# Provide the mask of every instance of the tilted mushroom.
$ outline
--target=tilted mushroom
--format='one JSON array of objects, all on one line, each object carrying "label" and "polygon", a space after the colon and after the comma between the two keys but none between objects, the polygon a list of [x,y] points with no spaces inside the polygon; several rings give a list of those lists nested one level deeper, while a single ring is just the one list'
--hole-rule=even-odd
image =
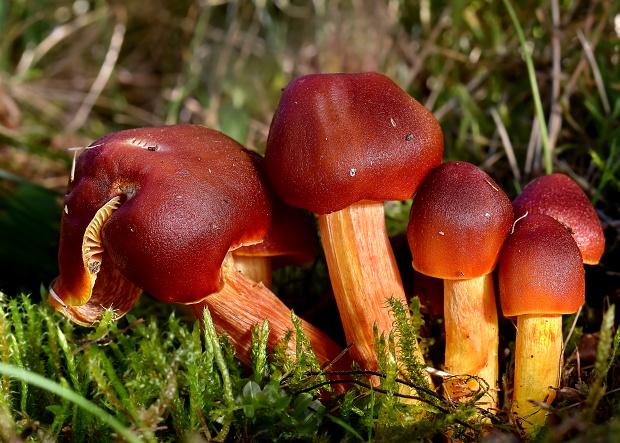
[{"label": "tilted mushroom", "polygon": [[353,358],[365,369],[377,370],[377,365],[372,326],[376,324],[380,334],[387,334],[392,328],[394,319],[387,311],[387,300],[390,296],[406,304],[403,287],[386,232],[383,204],[384,200],[402,200],[410,198],[430,169],[440,163],[443,151],[443,138],[440,126],[431,113],[388,78],[376,73],[317,74],[295,78],[284,90],[271,124],[265,157],[267,175],[279,197],[292,206],[301,207],[319,215],[319,226],[333,288],[348,342],[353,344],[351,351]]},{"label": "tilted mushroom", "polygon": [[257,282],[261,282],[268,288],[272,288],[272,270],[284,266],[298,266],[315,260],[318,253],[317,248],[318,238],[314,224],[302,210],[291,206],[276,197],[274,201],[274,206],[272,222],[269,230],[262,242],[251,245],[243,246],[233,251],[236,267],[248,277]]},{"label": "tilted mushroom", "polygon": [[[226,310],[245,314],[224,319],[218,326],[219,311],[211,313],[219,333],[237,334],[266,318],[273,319],[271,346],[279,334],[293,327],[289,310],[274,294],[241,275],[234,267],[230,252],[242,246],[260,242],[268,231],[272,216],[272,197],[265,184],[261,164],[257,156],[219,132],[198,125],[177,125],[163,127],[132,129],[108,135],[89,146],[76,162],[74,177],[68,186],[62,223],[59,253],[60,277],[51,285],[49,300],[58,310],[80,325],[91,325],[97,322],[105,309],[112,308],[117,318],[127,313],[136,302],[142,290],[165,302],[195,304],[209,297],[226,299],[233,307],[227,305]],[[305,327],[311,337],[321,364],[339,355],[341,348],[306,322]],[[240,359],[250,361],[244,337],[230,336],[234,345],[240,344]]]},{"label": "tilted mushroom", "polygon": [[[447,372],[456,376],[477,376],[486,382],[487,394],[481,400],[481,406],[490,409],[497,407],[498,373],[498,319],[492,273],[497,264],[502,246],[513,222],[513,210],[509,198],[484,171],[470,163],[453,161],[444,163],[431,172],[418,191],[413,201],[407,233],[412,254],[413,266],[420,273],[444,280],[444,319],[446,335],[445,366]],[[447,391],[454,396],[465,395],[478,390],[479,384],[473,380],[468,382],[458,379],[446,382]]]},{"label": "tilted mushroom", "polygon": [[585,300],[585,273],[579,248],[566,227],[551,217],[543,214],[532,214],[516,221],[513,231],[506,240],[500,259],[498,275],[500,299],[503,315],[517,318],[517,331],[515,353],[514,383],[512,401],[512,411],[525,429],[530,432],[543,425],[546,418],[544,410],[532,401],[551,403],[555,397],[559,382],[563,348],[562,315],[576,312]]}]

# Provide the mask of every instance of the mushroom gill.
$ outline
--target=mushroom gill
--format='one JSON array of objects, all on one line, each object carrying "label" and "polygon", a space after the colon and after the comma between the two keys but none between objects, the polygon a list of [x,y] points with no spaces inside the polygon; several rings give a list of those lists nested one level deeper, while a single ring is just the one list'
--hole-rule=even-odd
[{"label": "mushroom gill", "polygon": [[87,227],[83,236],[82,249],[82,255],[85,268],[91,280],[91,288],[93,287],[101,266],[103,253],[104,249],[102,244],[101,231],[105,223],[119,206],[121,201],[121,196],[116,196],[103,205],[97,212]]}]

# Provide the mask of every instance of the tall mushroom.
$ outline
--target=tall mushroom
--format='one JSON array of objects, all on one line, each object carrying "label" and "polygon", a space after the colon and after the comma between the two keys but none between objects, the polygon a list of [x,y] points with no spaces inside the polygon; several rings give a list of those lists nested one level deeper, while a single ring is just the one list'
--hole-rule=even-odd
[{"label": "tall mushroom", "polygon": [[539,213],[549,215],[567,226],[572,230],[574,238],[581,251],[584,264],[598,264],[605,247],[605,239],[600,221],[593,206],[587,196],[575,181],[563,174],[556,173],[537,178],[529,184],[523,190],[515,199],[513,203],[516,218],[529,214]]},{"label": "tall mushroom", "polygon": [[380,334],[389,334],[394,318],[388,313],[387,300],[390,296],[406,304],[403,287],[386,232],[383,204],[384,200],[402,200],[410,198],[431,168],[440,163],[443,151],[443,138],[440,126],[431,113],[384,75],[376,73],[316,74],[295,78],[284,90],[271,124],[265,157],[265,167],[270,181],[279,197],[289,204],[318,214],[320,232],[336,300],[353,358],[365,369],[377,370],[377,365],[372,325],[376,324]]},{"label": "tall mushroom", "polygon": [[[444,320],[446,333],[445,370],[455,376],[470,375],[478,376],[488,384],[488,395],[481,400],[483,406],[489,409],[496,407],[498,383],[498,321],[492,273],[498,261],[501,248],[513,222],[513,211],[509,198],[487,174],[473,164],[453,161],[444,163],[431,172],[418,191],[413,202],[407,231],[414,269],[424,275],[444,279]],[[467,394],[459,391],[464,382],[457,379],[445,384],[450,394],[456,396]],[[466,385],[475,392],[479,386],[477,382],[471,381]]]},{"label": "tall mushroom", "polygon": [[[90,325],[96,322],[106,308],[113,308],[118,318],[129,311],[143,290],[162,301],[194,305],[208,297],[225,298],[230,305],[225,312],[238,312],[219,324],[219,332],[237,333],[266,318],[273,318],[271,344],[287,329],[293,328],[289,309],[269,291],[246,278],[235,270],[229,252],[244,245],[260,242],[268,231],[272,216],[272,196],[266,187],[259,159],[252,153],[221,133],[197,125],[179,125],[121,131],[102,138],[87,148],[76,162],[74,179],[68,185],[62,222],[59,255],[60,277],[51,285],[49,300],[62,313],[79,324]],[[322,363],[337,357],[342,349],[306,322],[305,327],[320,353],[316,355]],[[240,358],[249,362],[248,348],[240,347]],[[231,336],[233,344],[244,343],[247,337]],[[215,309],[212,315],[216,324],[220,313]]]},{"label": "tall mushroom", "polygon": [[500,258],[498,276],[501,307],[504,315],[508,317],[517,317],[517,330],[512,410],[525,429],[530,432],[543,425],[546,417],[539,404],[535,404],[531,400],[550,404],[554,400],[559,381],[562,356],[562,315],[576,312],[585,300],[585,273],[579,248],[566,227],[551,217],[543,214],[533,214],[520,219],[515,223],[514,230],[507,239]]}]

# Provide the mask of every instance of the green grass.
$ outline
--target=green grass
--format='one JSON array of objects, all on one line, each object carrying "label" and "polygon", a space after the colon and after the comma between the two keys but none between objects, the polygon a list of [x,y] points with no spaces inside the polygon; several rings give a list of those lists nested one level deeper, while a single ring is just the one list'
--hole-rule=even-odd
[{"label": "green grass", "polygon": [[[257,330],[254,367],[248,372],[239,367],[224,340],[204,336],[192,322],[183,322],[171,307],[141,303],[127,320],[90,330],[71,325],[40,301],[39,291],[57,275],[56,255],[62,197],[71,166],[71,148],[83,146],[110,132],[132,127],[176,123],[199,123],[218,129],[260,153],[264,150],[269,124],[282,88],[295,76],[317,72],[352,72],[370,70],[383,72],[435,113],[445,134],[445,160],[465,160],[480,166],[513,198],[531,179],[548,172],[563,172],[575,179],[592,199],[605,229],[607,248],[600,265],[587,267],[587,300],[567,347],[562,393],[554,405],[556,424],[546,429],[543,441],[602,438],[617,431],[619,403],[617,313],[610,308],[620,297],[620,43],[614,19],[620,12],[620,1],[459,1],[455,2],[407,1],[352,2],[340,0],[270,2],[217,0],[200,9],[194,1],[127,2],[112,7],[102,1],[30,0],[0,1],[0,235],[0,290],[4,292],[0,330],[0,359],[24,377],[2,376],[0,434],[4,438],[110,441],[117,430],[92,410],[32,382],[39,374],[88,401],[144,440],[173,441],[221,436],[234,439],[381,440],[396,435],[421,439],[448,432],[467,441],[481,437],[471,404],[454,408],[439,404],[425,406],[432,420],[420,420],[391,393],[397,384],[388,341],[383,350],[384,393],[357,385],[345,397],[330,401],[302,391],[313,369],[311,355],[300,353],[306,363],[293,372],[284,355],[269,355]],[[277,291],[299,313],[330,327],[334,316],[324,263],[320,260],[312,267],[277,272]],[[427,342],[429,361],[437,366],[442,362],[439,320],[427,316],[422,329],[435,337]],[[410,201],[390,203],[387,208],[389,234],[404,232]],[[584,336],[598,333],[599,347],[595,361],[576,363],[574,351]],[[511,350],[515,328],[503,322],[500,353]],[[514,433],[504,414],[498,414],[496,432]],[[419,327],[401,323],[396,332],[410,334]],[[312,307],[309,300],[318,300],[322,310]],[[510,356],[501,371],[510,371]]]},{"label": "green grass", "polygon": [[[16,366],[0,363],[0,373],[21,381],[31,386],[40,388],[50,392],[65,400],[78,406],[97,419],[109,426],[121,436],[132,443],[140,442],[141,440],[113,417],[94,404],[70,389],[38,374]],[[7,402],[7,397],[3,402]]]},{"label": "green grass", "polygon": [[[33,303],[29,297],[7,298],[0,299],[0,366],[3,416],[0,422],[0,436],[30,434],[34,440],[109,441],[117,434],[131,441],[178,441],[195,435],[222,440],[227,438],[259,441],[356,439],[367,433],[378,441],[399,435],[405,439],[430,437],[448,427],[457,434],[479,436],[483,427],[472,403],[456,406],[431,391],[417,391],[420,404],[406,405],[400,402],[398,384],[404,383],[395,372],[395,351],[393,339],[381,343],[380,385],[373,389],[367,383],[362,371],[349,373],[354,387],[343,397],[329,397],[330,388],[303,334],[300,323],[293,317],[298,346],[293,360],[285,351],[285,345],[268,352],[264,338],[269,330],[267,322],[253,333],[254,364],[250,370],[241,370],[225,338],[217,336],[207,310],[204,319],[204,333],[198,322],[184,323],[172,311],[164,324],[148,314],[138,320],[130,314],[123,327],[106,318],[94,329],[77,328],[57,315],[50,307]],[[419,365],[410,357],[405,361],[410,385],[425,386]],[[401,306],[395,304],[400,332],[410,330],[421,318],[409,323]],[[409,355],[413,352],[405,346],[401,352]],[[417,419],[424,410],[425,420]]]},{"label": "green grass", "polygon": [[[177,441],[211,439],[237,441],[359,441],[424,440],[448,432],[455,438],[473,442],[490,432],[519,435],[505,414],[490,414],[475,408],[474,403],[484,392],[471,396],[466,402],[454,403],[428,389],[408,339],[417,337],[422,318],[415,308],[411,319],[405,315],[403,306],[395,302],[391,304],[396,316],[395,332],[401,336],[401,346],[396,348],[392,337],[376,337],[379,361],[380,386],[371,387],[364,376],[368,371],[349,372],[351,388],[345,395],[333,396],[303,334],[300,323],[293,317],[299,345],[293,359],[285,353],[286,345],[269,352],[264,339],[269,327],[267,322],[253,331],[253,367],[243,370],[234,358],[234,352],[224,337],[218,337],[206,310],[204,330],[195,322],[184,322],[171,310],[163,322],[152,315],[153,301],[137,307],[136,312],[145,315],[137,319],[132,315],[118,323],[111,323],[107,315],[96,329],[78,328],[59,316],[48,306],[34,303],[29,297],[3,298],[0,303],[0,431],[3,440],[16,435],[36,441],[112,441],[118,434],[130,441]],[[558,401],[552,412],[561,420],[570,420],[579,431],[595,435],[613,432],[617,425],[613,419],[597,426],[592,425],[608,409],[616,410],[618,403],[609,398],[619,385],[614,376],[620,344],[620,330],[614,327],[615,310],[613,304],[605,313],[593,369],[589,370],[589,384],[583,390],[582,408],[576,409],[567,398]],[[540,441],[561,441],[572,435],[572,429],[558,425],[546,430]],[[397,358],[405,363],[407,381],[394,371]],[[417,399],[418,403],[403,403],[402,398],[410,395]],[[399,384],[414,387],[410,394],[403,393]]]}]

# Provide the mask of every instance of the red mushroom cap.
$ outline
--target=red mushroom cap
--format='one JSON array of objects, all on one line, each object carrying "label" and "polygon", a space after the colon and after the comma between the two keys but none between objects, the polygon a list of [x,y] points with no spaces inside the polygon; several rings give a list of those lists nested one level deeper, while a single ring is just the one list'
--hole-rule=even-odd
[{"label": "red mushroom cap", "polygon": [[496,183],[481,169],[470,163],[453,161],[444,163],[431,172],[418,191],[413,201],[407,232],[415,270],[427,275],[443,279],[471,279],[483,276],[492,272],[498,261],[501,248],[513,222],[513,210],[509,199]]},{"label": "red mushroom cap", "polygon": [[431,113],[388,78],[379,73],[358,73],[354,74],[316,74],[296,78],[285,88],[272,121],[265,156],[265,165],[268,176],[277,194],[290,205],[306,209],[318,214],[326,214],[340,210],[362,200],[380,201],[409,199],[430,169],[441,162],[443,151],[443,137],[440,126]]},{"label": "red mushroom cap", "polygon": [[597,264],[603,254],[605,246],[605,239],[600,221],[593,206],[583,190],[568,176],[556,173],[540,177],[530,183],[513,202],[516,219],[528,213],[529,214],[539,213],[549,215],[569,227],[573,232],[574,238],[582,254],[583,263],[590,264]]},{"label": "red mushroom cap", "polygon": [[527,314],[546,315],[575,313],[585,303],[585,273],[578,246],[566,227],[553,218],[543,214],[532,214],[515,222],[514,230],[505,242],[500,259],[498,272],[500,301],[504,316],[510,317]]},{"label": "red mushroom cap", "polygon": [[259,257],[271,257],[274,268],[290,265],[296,266],[316,260],[318,239],[314,223],[303,210],[291,206],[275,197],[272,222],[269,230],[262,242],[241,247],[233,251],[235,255]]},{"label": "red mushroom cap", "polygon": [[[88,301],[100,267],[113,265],[131,282],[159,299],[167,302],[194,303],[219,290],[222,286],[220,271],[225,255],[232,249],[261,241],[268,229],[272,214],[272,199],[265,185],[258,157],[221,133],[204,127],[192,125],[178,125],[121,131],[101,138],[84,151],[76,163],[74,180],[68,185],[62,222],[59,256],[60,276],[54,287],[54,293],[66,304],[82,305]],[[102,250],[110,260],[102,261]]]}]

